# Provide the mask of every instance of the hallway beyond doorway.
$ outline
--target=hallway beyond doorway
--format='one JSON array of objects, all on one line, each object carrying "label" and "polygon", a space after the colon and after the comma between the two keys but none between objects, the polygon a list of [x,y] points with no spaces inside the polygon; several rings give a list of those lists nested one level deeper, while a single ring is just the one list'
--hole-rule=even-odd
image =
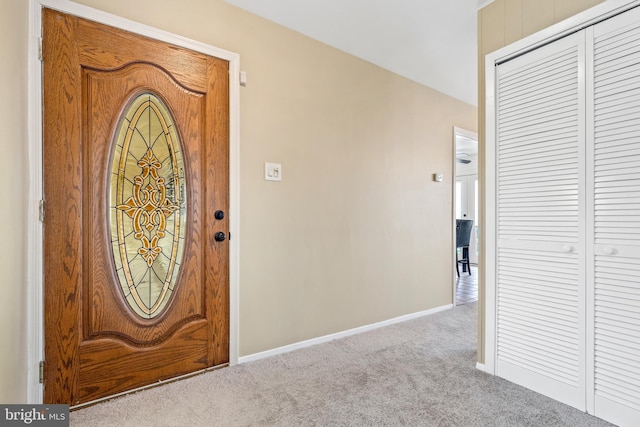
[{"label": "hallway beyond doorway", "polygon": [[478,269],[477,265],[471,265],[471,275],[466,272],[460,272],[460,277],[456,279],[455,305],[457,306],[477,301],[478,297]]}]

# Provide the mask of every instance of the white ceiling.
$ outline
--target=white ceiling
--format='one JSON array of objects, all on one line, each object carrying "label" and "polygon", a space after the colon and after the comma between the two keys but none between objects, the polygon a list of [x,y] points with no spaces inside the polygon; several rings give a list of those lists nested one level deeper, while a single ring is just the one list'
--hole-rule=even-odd
[{"label": "white ceiling", "polygon": [[396,73],[473,105],[477,105],[477,9],[490,1],[485,0],[250,0],[224,0],[229,3]]},{"label": "white ceiling", "polygon": [[460,135],[456,135],[456,142],[455,146],[456,150],[456,156],[460,158],[470,157],[478,154],[478,144],[477,139],[475,139]]}]

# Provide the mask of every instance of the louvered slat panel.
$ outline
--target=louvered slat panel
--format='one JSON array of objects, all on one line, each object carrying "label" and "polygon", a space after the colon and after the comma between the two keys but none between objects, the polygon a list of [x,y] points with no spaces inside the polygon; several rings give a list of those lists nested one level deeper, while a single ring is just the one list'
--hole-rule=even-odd
[{"label": "louvered slat panel", "polygon": [[[544,251],[501,249],[499,255],[498,304],[500,308],[498,319],[499,338],[498,343],[498,358],[525,368],[530,368],[539,373],[572,386],[576,386],[578,375],[578,361],[579,353],[576,332],[578,325],[578,317],[575,309],[578,298],[578,292],[576,280],[578,263],[575,255],[559,256]],[[528,367],[522,364],[524,360],[535,365]]]},{"label": "louvered slat panel", "polygon": [[594,26],[593,105],[594,109],[593,172],[594,234],[594,376],[595,414],[626,426],[640,419],[640,278],[640,165],[640,11],[635,10]]},{"label": "louvered slat panel", "polygon": [[[525,67],[501,74],[498,89],[500,99],[498,129],[499,138],[498,161],[498,232],[500,238],[514,238],[523,237],[536,240],[567,238],[577,240],[577,226],[568,224],[577,214],[578,155],[577,142],[578,135],[577,48],[571,47]],[[518,196],[534,188],[544,186],[546,191],[542,194],[531,194],[525,207]],[[547,209],[550,199],[562,207],[562,215],[557,215]],[[562,139],[556,135],[556,130],[563,130]],[[567,192],[567,187],[575,187],[575,191]]]},{"label": "louvered slat panel", "polygon": [[580,349],[584,342],[580,302],[584,297],[578,283],[583,276],[579,248],[582,234],[578,218],[581,212],[580,186],[582,181],[580,161],[582,149],[579,145],[583,133],[584,99],[579,91],[580,75],[578,65],[583,55],[573,35],[552,46],[541,47],[533,54],[515,59],[497,69],[497,95],[496,198],[498,234],[496,368],[498,375],[575,406],[583,406],[580,392],[584,393]]}]

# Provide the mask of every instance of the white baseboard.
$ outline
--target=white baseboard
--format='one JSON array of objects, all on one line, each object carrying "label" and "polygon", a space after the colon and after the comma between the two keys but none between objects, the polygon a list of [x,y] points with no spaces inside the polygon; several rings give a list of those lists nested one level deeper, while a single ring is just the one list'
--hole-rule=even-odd
[{"label": "white baseboard", "polygon": [[476,369],[477,369],[486,373],[493,375],[493,373],[488,370],[486,365],[482,363],[478,362],[476,364]]},{"label": "white baseboard", "polygon": [[352,329],[307,340],[292,344],[269,350],[245,356],[239,357],[237,362],[240,364],[254,361],[303,348],[331,341],[337,339],[346,337],[398,323],[433,314],[453,308],[452,304],[438,307],[432,309],[406,315]]}]

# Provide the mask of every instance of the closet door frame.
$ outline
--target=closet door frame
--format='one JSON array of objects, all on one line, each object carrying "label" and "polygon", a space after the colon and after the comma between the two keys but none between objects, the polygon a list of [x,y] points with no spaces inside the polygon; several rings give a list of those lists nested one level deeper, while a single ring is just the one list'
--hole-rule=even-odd
[{"label": "closet door frame", "polygon": [[[496,150],[497,130],[496,73],[498,65],[604,20],[640,5],[640,0],[609,0],[570,18],[487,55],[485,61],[485,87],[486,91],[485,104],[485,136],[484,159],[485,170],[484,189],[485,198],[484,211],[480,214],[484,216],[485,256],[485,265],[481,270],[485,284],[484,307],[484,340],[485,346],[484,363],[478,364],[484,371],[492,374],[496,374],[497,339],[496,341],[497,325],[497,207]],[[593,325],[587,323],[587,346],[594,342],[589,337]],[[591,290],[587,288],[587,306],[592,305]],[[593,402],[590,398],[587,402],[587,412],[593,412]],[[593,378],[589,379],[590,373],[587,377],[587,388],[593,384]],[[592,372],[592,366],[587,361],[587,371]],[[593,359],[586,353],[587,358]]]}]

